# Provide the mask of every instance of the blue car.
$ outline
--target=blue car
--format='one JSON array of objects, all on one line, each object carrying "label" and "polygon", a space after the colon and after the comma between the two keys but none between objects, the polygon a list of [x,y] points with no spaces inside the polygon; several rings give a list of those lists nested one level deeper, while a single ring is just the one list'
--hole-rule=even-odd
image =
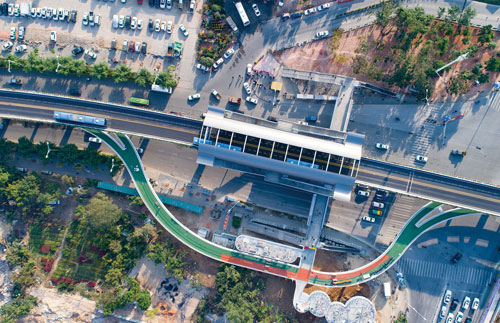
[{"label": "blue car", "polygon": [[290,15],[291,20],[292,19],[294,19],[301,18],[303,14],[301,12],[297,12]]}]

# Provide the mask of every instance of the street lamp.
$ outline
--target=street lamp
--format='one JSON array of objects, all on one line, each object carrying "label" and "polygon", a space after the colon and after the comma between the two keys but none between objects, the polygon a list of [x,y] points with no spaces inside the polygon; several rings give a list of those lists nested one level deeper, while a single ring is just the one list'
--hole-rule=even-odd
[{"label": "street lamp", "polygon": [[426,87],[426,95],[425,98],[427,107],[429,105],[428,100],[428,90]]},{"label": "street lamp", "polygon": [[57,73],[58,72],[58,68],[60,67],[59,59],[59,55],[56,56],[57,62],[57,66],[55,72]]},{"label": "street lamp", "polygon": [[48,148],[47,153],[45,157],[45,159],[47,159],[49,155],[50,151],[51,151],[49,142],[47,142],[47,146]]},{"label": "street lamp", "polygon": [[112,173],[114,166],[115,168],[114,157],[112,160],[112,165],[110,171],[110,173]]}]

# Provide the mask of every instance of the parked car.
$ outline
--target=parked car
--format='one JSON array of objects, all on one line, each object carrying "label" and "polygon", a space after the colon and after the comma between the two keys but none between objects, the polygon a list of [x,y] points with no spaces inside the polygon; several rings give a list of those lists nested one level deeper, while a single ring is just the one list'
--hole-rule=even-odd
[{"label": "parked car", "polygon": [[102,143],[102,140],[100,138],[94,137],[89,137],[89,142],[98,143],[98,144]]},{"label": "parked car", "polygon": [[464,300],[462,304],[462,308],[465,310],[467,310],[469,308],[471,300],[467,295],[464,299]]},{"label": "parked car", "polygon": [[135,50],[135,41],[130,41],[128,51],[130,52],[134,52]]},{"label": "parked car", "polygon": [[23,26],[19,26],[18,33],[18,40],[23,40],[25,36],[25,27]]},{"label": "parked car", "polygon": [[189,95],[188,98],[189,101],[200,99],[201,95],[200,97],[200,93],[196,93],[196,94]]},{"label": "parked car", "polygon": [[480,302],[478,298],[474,298],[474,299],[472,303],[471,310],[477,310],[479,306],[479,302]]},{"label": "parked car", "polygon": [[382,209],[386,206],[383,203],[375,201],[373,201],[371,205],[376,208]]},{"label": "parked car", "polygon": [[248,65],[247,63],[246,74],[249,78],[252,74],[252,67],[253,67],[251,63],[249,63]]},{"label": "parked car", "polygon": [[166,2],[167,9],[170,9],[168,10],[172,9],[172,0],[167,0],[167,4]]},{"label": "parked car", "polygon": [[381,143],[376,143],[376,148],[378,149],[387,150],[389,149],[389,145]]},{"label": "parked car", "polygon": [[11,40],[15,40],[16,38],[16,31],[17,31],[16,27],[11,27],[10,30],[10,38]]},{"label": "parked car", "polygon": [[322,31],[317,33],[316,32],[315,37],[316,39],[320,39],[323,38],[328,37],[329,33],[328,31]]},{"label": "parked car", "polygon": [[122,46],[122,51],[127,51],[128,49],[128,40],[124,40]]},{"label": "parked car", "polygon": [[450,307],[450,311],[452,311],[453,312],[457,307],[459,303],[458,299],[454,298],[451,303]]},{"label": "parked car", "polygon": [[450,290],[447,290],[444,297],[443,303],[445,304],[449,304],[451,299],[452,293]]},{"label": "parked car", "polygon": [[279,0],[278,6],[281,7],[283,7],[284,3],[284,0]]},{"label": "parked car", "polygon": [[366,216],[366,215],[362,217],[362,220],[366,222],[373,223],[375,222],[375,218],[368,216]]},{"label": "parked car", "polygon": [[250,86],[248,82],[244,82],[243,85],[244,88],[247,94],[247,95],[251,95],[251,91]]},{"label": "parked car", "polygon": [[166,5],[166,0],[160,0],[160,7],[161,9],[165,9]]},{"label": "parked car", "polygon": [[22,81],[20,79],[14,78],[10,78],[8,82],[9,84],[14,85],[22,85]]},{"label": "parked car", "polygon": [[76,22],[77,12],[76,10],[72,10],[71,13],[71,19],[70,17],[71,22],[75,23]]},{"label": "parked car", "polygon": [[252,5],[252,9],[253,9],[256,16],[258,17],[262,14],[261,13],[256,3],[255,3],[253,4]]},{"label": "parked car", "polygon": [[282,20],[285,20],[290,18],[292,16],[288,13],[283,13],[281,16]]},{"label": "parked car", "polygon": [[370,212],[374,215],[382,216],[383,214],[384,213],[380,210],[374,209]]},{"label": "parked car", "polygon": [[57,35],[56,31],[51,31],[51,34],[50,39],[52,42],[56,42],[57,40]]},{"label": "parked car", "polygon": [[267,120],[273,122],[278,122],[278,119],[276,117],[272,116],[268,116]]},{"label": "parked car", "polygon": [[88,17],[89,16],[87,12],[84,12],[82,20],[82,24],[85,26],[87,26],[89,24]]},{"label": "parked car", "polygon": [[452,323],[454,318],[454,317],[453,313],[449,313],[447,319],[446,318],[446,323]]},{"label": "parked car", "polygon": [[415,158],[415,160],[419,162],[426,163],[428,159],[428,157],[427,156],[417,155]]},{"label": "parked car", "polygon": [[143,24],[143,20],[140,20],[140,18],[137,22],[137,28],[138,30],[142,30]]},{"label": "parked car", "polygon": [[141,47],[141,43],[140,42],[136,42],[135,45],[135,52],[140,52]]},{"label": "parked car", "polygon": [[147,44],[146,42],[142,42],[141,51],[142,54],[146,54],[147,52]]},{"label": "parked car", "polygon": [[131,21],[130,29],[131,28],[133,30],[135,30],[137,27],[137,21],[138,21],[137,17],[133,17]]},{"label": "parked car", "polygon": [[317,11],[316,7],[311,8],[307,9],[304,11],[304,15],[306,16],[316,13]]},{"label": "parked car", "polygon": [[317,10],[320,11],[325,10],[330,8],[330,3],[327,3],[323,4],[317,7]]},{"label": "parked car", "polygon": [[120,29],[121,28],[123,29],[125,26],[125,17],[122,15],[120,15],[119,17],[119,21],[118,25]]},{"label": "parked car", "polygon": [[20,53],[26,52],[27,48],[27,45],[23,44],[19,45],[15,47],[15,52]]},{"label": "parked car", "polygon": [[13,46],[13,42],[11,41],[7,41],[9,42],[5,42],[2,46],[2,50],[6,51],[11,49]]},{"label": "parked car", "polygon": [[76,56],[77,55],[83,52],[84,52],[84,48],[82,46],[78,46],[74,45],[74,48],[72,50],[72,54]]},{"label": "parked car", "polygon": [[167,25],[166,21],[162,21],[160,25],[160,31],[161,31],[165,32],[166,30],[166,25]]},{"label": "parked car", "polygon": [[153,20],[151,19],[149,19],[148,24],[148,29],[151,33],[152,32],[154,31],[154,27]]},{"label": "parked car", "polygon": [[257,104],[258,103],[258,99],[254,97],[248,96],[246,97],[246,101],[253,104]]},{"label": "parked car", "polygon": [[201,64],[198,63],[196,66],[196,68],[202,70],[204,72],[209,72],[210,70],[210,68]]},{"label": "parked car", "polygon": [[214,71],[218,69],[217,68],[224,62],[224,60],[222,57],[220,58],[216,61],[214,63],[212,66],[212,67]]},{"label": "parked car", "polygon": [[223,55],[224,59],[229,59],[234,53],[235,52],[233,48],[229,48],[231,49],[227,50],[225,54]]},{"label": "parked car", "polygon": [[167,26],[167,33],[171,34],[172,32],[173,25],[172,21],[168,21]]},{"label": "parked car", "polygon": [[357,193],[358,196],[367,197],[371,196],[369,195],[371,194],[367,191],[362,190],[358,190]]},{"label": "parked car", "polygon": [[188,32],[183,24],[180,24],[179,26],[179,30],[182,32],[185,37],[188,37],[189,33]]},{"label": "parked car", "polygon": [[447,310],[447,308],[444,304],[441,308],[440,314],[440,318],[444,318],[446,314]]},{"label": "parked car", "polygon": [[84,53],[85,56],[87,56],[92,59],[96,59],[97,58],[97,54],[91,49],[87,49]]},{"label": "parked car", "polygon": [[130,29],[131,25],[131,20],[132,20],[131,16],[126,16],[125,19],[125,27],[126,29]]},{"label": "parked car", "polygon": [[463,319],[463,314],[460,310],[457,314],[455,321],[457,323],[461,323]]},{"label": "parked car", "polygon": [[161,31],[160,30],[160,20],[158,19],[156,19],[155,24],[154,30],[157,32]]}]

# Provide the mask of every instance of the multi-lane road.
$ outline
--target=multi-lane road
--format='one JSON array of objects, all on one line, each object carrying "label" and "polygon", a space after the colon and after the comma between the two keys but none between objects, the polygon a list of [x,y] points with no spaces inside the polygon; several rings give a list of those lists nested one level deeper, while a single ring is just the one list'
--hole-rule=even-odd
[{"label": "multi-lane road", "polygon": [[[109,128],[120,132],[139,135],[157,139],[188,143],[197,135],[202,124],[202,120],[189,119],[145,109],[140,109],[105,103],[42,95],[0,90],[0,116],[9,117],[25,118],[39,120],[52,120],[53,110],[59,110],[76,113],[86,113],[107,118],[109,123]],[[411,194],[454,205],[471,208],[482,212],[500,215],[500,188],[433,173],[419,169],[363,158],[358,175],[358,181],[399,192]]]}]

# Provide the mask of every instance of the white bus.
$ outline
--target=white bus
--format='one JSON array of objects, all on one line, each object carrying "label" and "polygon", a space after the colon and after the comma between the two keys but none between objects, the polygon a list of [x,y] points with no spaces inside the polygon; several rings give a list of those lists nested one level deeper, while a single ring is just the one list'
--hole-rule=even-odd
[{"label": "white bus", "polygon": [[244,26],[248,26],[250,23],[250,22],[246,13],[241,2],[236,2],[235,5],[238,12],[242,21]]}]

